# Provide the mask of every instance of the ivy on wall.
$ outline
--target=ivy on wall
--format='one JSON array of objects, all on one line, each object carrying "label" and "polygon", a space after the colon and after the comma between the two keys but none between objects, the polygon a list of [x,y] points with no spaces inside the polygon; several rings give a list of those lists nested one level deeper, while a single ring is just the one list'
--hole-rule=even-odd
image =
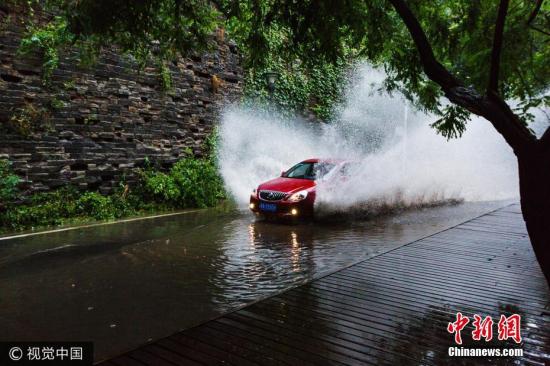
[{"label": "ivy on wall", "polygon": [[[247,70],[245,75],[244,104],[259,106],[276,106],[282,114],[287,116],[302,115],[312,112],[319,120],[329,121],[334,117],[335,109],[342,99],[348,65],[342,61],[335,65],[324,63],[320,63],[307,71],[298,65],[290,67],[281,62],[272,61],[265,65]],[[275,90],[270,94],[265,76],[267,72],[276,72],[279,76],[276,83]]]},{"label": "ivy on wall", "polygon": [[[230,17],[226,23],[228,36],[236,41],[242,54],[245,68],[244,99],[245,104],[257,107],[277,107],[279,113],[285,116],[306,115],[312,112],[318,120],[329,121],[334,117],[335,107],[341,102],[346,84],[347,72],[351,64],[352,49],[348,51],[345,57],[334,60],[319,59],[314,62],[304,63],[299,57],[291,58],[285,57],[288,53],[288,29],[274,25],[260,29],[261,40],[257,40],[264,48],[270,50],[260,56],[255,53],[248,38],[251,33],[250,24],[235,17]],[[278,76],[274,91],[270,95],[265,77],[267,72],[276,72]],[[252,9],[242,9],[244,18],[251,15]]]}]

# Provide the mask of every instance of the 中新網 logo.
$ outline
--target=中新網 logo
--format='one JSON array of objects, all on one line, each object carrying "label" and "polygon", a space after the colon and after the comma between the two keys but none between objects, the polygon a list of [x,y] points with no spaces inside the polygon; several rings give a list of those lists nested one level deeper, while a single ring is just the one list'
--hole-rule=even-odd
[{"label": "\u4e2d\u65b0\u7db2 logo", "polygon": [[[516,343],[521,343],[521,329],[520,331],[521,316],[517,314],[514,314],[507,317],[505,315],[501,315],[497,325],[498,336],[498,340],[508,340],[509,338],[513,339]],[[474,314],[474,319],[472,323],[474,329],[472,332],[472,339],[477,341],[483,339],[487,342],[493,339],[493,327],[494,323],[491,316],[487,316],[483,318],[477,314]],[[454,334],[454,339],[456,344],[462,344],[462,339],[461,332],[470,321],[470,317],[464,316],[460,311],[456,315],[456,321],[448,323],[447,330],[449,333]]]}]

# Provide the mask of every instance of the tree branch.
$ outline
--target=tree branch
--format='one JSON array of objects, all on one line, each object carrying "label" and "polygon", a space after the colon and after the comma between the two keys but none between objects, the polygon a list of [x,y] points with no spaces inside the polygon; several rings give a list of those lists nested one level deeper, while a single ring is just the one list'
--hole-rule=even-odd
[{"label": "tree branch", "polygon": [[531,142],[536,141],[536,137],[524,126],[510,108],[496,93],[489,91],[485,97],[481,96],[476,90],[470,87],[466,87],[436,59],[430,44],[418,21],[404,0],[389,0],[405,24],[419,52],[424,71],[428,77],[442,88],[446,96],[451,102],[464,108],[472,113],[483,117],[490,121],[496,129],[513,149],[516,154],[520,154],[529,147]]},{"label": "tree branch", "polygon": [[537,2],[533,11],[530,15],[528,19],[527,24],[530,26],[538,14],[541,8],[542,4],[544,0],[537,0]]},{"label": "tree branch", "polygon": [[537,2],[533,11],[530,15],[528,19],[527,24],[530,28],[546,35],[550,36],[550,33],[544,30],[539,28],[532,24],[535,19],[540,11],[542,4],[544,0],[537,0]]},{"label": "tree branch", "polygon": [[457,79],[442,65],[436,59],[431,46],[427,38],[418,21],[410,9],[403,0],[389,0],[407,27],[419,52],[421,60],[423,65],[424,71],[430,79],[440,85],[444,90],[462,85],[462,83]]},{"label": "tree branch", "polygon": [[488,90],[492,91],[498,94],[498,84],[500,64],[500,58],[503,40],[503,36],[505,20],[507,13],[509,2],[509,0],[501,0],[499,5],[497,18],[495,28],[491,58],[491,65],[489,79]]},{"label": "tree branch", "polygon": [[488,110],[482,116],[489,120],[502,135],[506,138],[506,136],[496,125],[503,125],[502,128],[506,129],[508,134],[511,131],[520,142],[519,150],[515,145],[509,143],[512,148],[517,151],[524,148],[537,141],[536,137],[524,124],[520,119],[512,110],[506,102],[496,93],[492,91],[488,91],[486,98],[484,98],[488,106]]}]

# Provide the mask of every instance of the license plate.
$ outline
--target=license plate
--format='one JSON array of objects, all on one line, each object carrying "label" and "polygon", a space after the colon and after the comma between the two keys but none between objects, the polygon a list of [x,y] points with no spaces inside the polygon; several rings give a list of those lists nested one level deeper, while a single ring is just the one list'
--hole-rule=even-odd
[{"label": "license plate", "polygon": [[277,206],[276,204],[260,202],[259,207],[260,210],[270,212],[276,212],[277,208]]}]

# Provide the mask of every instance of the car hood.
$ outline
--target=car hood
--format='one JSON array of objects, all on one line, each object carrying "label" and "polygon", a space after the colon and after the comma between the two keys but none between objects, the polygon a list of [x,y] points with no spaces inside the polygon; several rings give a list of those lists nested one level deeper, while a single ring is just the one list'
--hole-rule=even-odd
[{"label": "car hood", "polygon": [[259,190],[270,190],[288,193],[293,193],[302,190],[311,188],[315,186],[315,181],[306,179],[300,179],[280,177],[263,183],[259,185]]}]

